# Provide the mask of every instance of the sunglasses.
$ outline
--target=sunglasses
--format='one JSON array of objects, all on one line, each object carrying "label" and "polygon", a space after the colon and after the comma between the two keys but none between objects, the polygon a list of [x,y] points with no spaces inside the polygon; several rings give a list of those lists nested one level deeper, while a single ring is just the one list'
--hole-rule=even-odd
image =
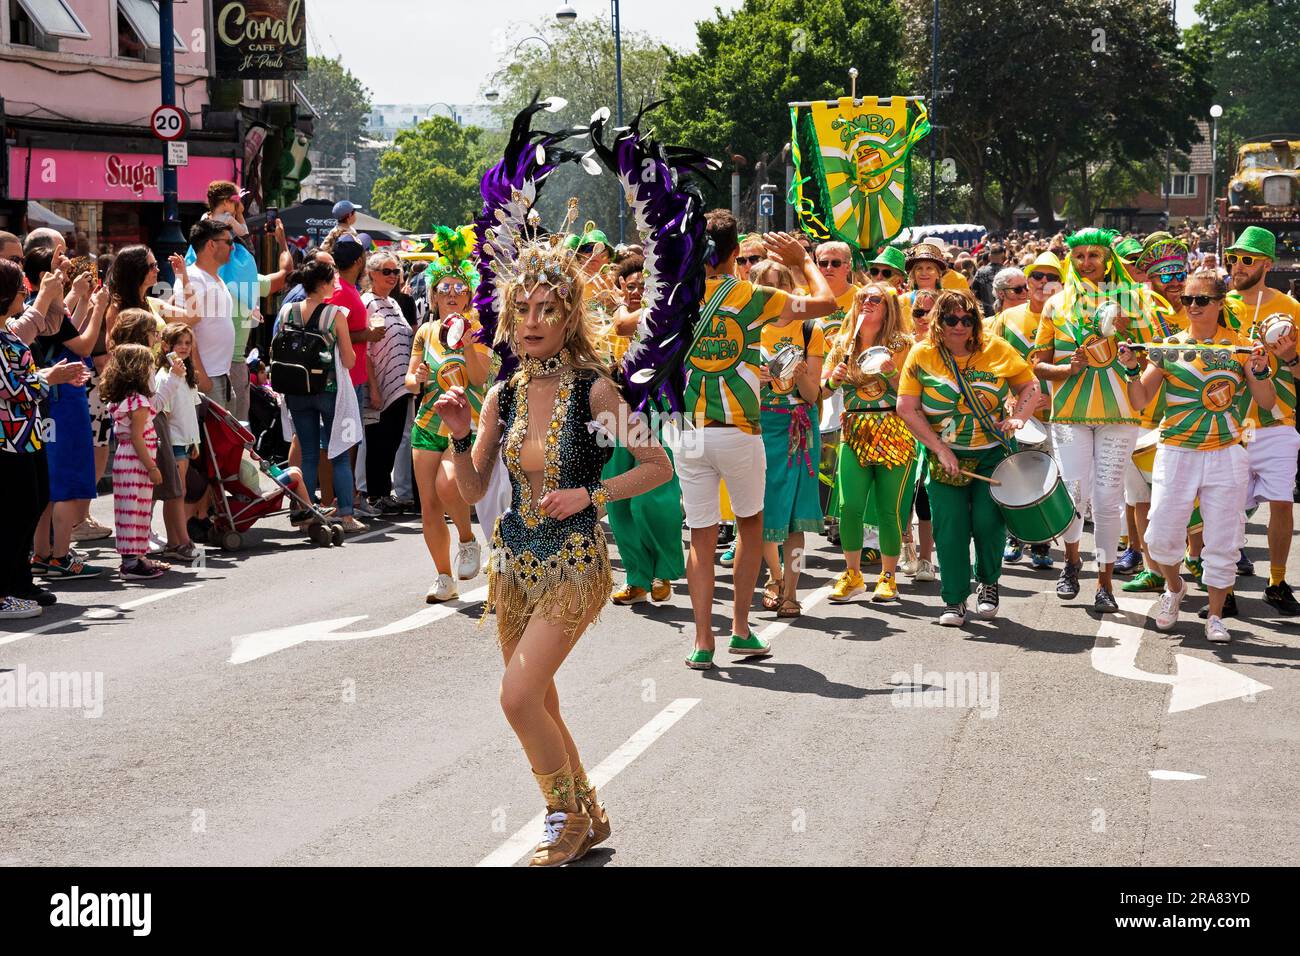
[{"label": "sunglasses", "polygon": [[375,271],[379,274],[388,277],[400,276],[402,274],[402,270],[398,268],[383,268]]},{"label": "sunglasses", "polygon": [[839,259],[828,259],[819,261],[817,264],[819,268],[839,268],[845,264],[845,260]]},{"label": "sunglasses", "polygon": [[1187,276],[1187,272],[1182,272],[1167,273],[1157,276],[1162,285],[1166,285],[1172,282],[1182,282],[1186,280]]},{"label": "sunglasses", "polygon": [[154,260],[149,260],[147,263],[147,268],[150,270],[155,270],[159,268],[158,262]]},{"label": "sunglasses", "polygon": [[464,282],[441,282],[436,287],[437,294],[458,294],[466,292],[468,287]]},{"label": "sunglasses", "polygon": [[1035,281],[1043,282],[1059,278],[1055,274],[1051,273],[1034,271],[1034,272],[1030,273],[1029,278]]},{"label": "sunglasses", "polygon": [[869,295],[864,298],[864,302],[873,305],[879,305],[884,301],[884,297],[880,295]]},{"label": "sunglasses", "polygon": [[896,274],[894,269],[882,267],[871,267],[868,271],[871,276],[879,278],[890,279]]},{"label": "sunglasses", "polygon": [[930,310],[925,308],[914,308],[912,312],[913,318],[921,318],[927,316]]},{"label": "sunglasses", "polygon": [[7,260],[13,263],[21,266],[23,262],[23,257],[20,255],[14,256],[7,257]]},{"label": "sunglasses", "polygon": [[1208,295],[1180,295],[1180,301],[1185,307],[1189,307],[1194,304],[1198,307],[1204,307],[1223,298],[1224,297],[1216,295],[1212,296]]},{"label": "sunglasses", "polygon": [[1239,262],[1246,266],[1251,266],[1260,260],[1264,257],[1245,255],[1240,255],[1233,253],[1229,253],[1224,256],[1226,264],[1233,265]]},{"label": "sunglasses", "polygon": [[1022,294],[1027,292],[1027,285],[1021,285],[1017,286],[1008,286],[1004,288],[1004,292],[1011,294]]},{"label": "sunglasses", "polygon": [[737,261],[739,265],[752,266],[762,261],[764,257],[760,255],[753,255],[751,256],[738,256]]},{"label": "sunglasses", "polygon": [[957,327],[959,324],[968,328],[973,328],[975,323],[974,317],[969,313],[962,313],[960,314],[942,314],[941,319],[942,323],[949,327]]}]

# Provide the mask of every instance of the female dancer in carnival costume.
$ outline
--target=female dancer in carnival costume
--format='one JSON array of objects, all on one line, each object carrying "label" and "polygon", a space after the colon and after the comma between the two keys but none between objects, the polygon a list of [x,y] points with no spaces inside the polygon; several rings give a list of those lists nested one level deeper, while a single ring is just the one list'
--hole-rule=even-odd
[{"label": "female dancer in carnival costume", "polygon": [[[531,131],[530,118],[541,109],[560,110],[563,99],[531,104],[516,117],[504,157],[483,179],[484,211],[476,222],[481,283],[476,300],[484,331],[502,357],[502,379],[487,394],[475,435],[470,402],[461,386],[453,386],[436,403],[436,412],[451,430],[457,483],[467,502],[482,497],[498,459],[504,459],[512,490],[511,508],[497,520],[489,555],[487,611],[494,612],[506,670],[501,685],[501,705],[529,760],[546,804],[545,831],[531,865],[552,866],[573,862],[611,834],[608,817],[582,767],[578,750],[561,716],[553,675],[611,595],[612,577],[598,510],[611,501],[639,495],[668,481],[673,468],[650,430],[634,418],[597,351],[595,326],[584,305],[585,279],[574,250],[565,248],[563,233],[539,238],[534,203],[540,183],[561,162],[578,158],[560,145],[573,131],[555,134]],[[647,259],[661,264],[649,281],[642,323],[624,364],[625,390],[644,400],[649,390],[681,385],[681,362],[702,286],[703,230],[698,192],[675,186],[679,174],[696,167],[695,154],[666,151],[639,134],[638,118],[620,132],[611,152],[600,139],[609,110],[602,110],[592,122],[593,151],[633,190],[633,211],[646,239]],[[602,483],[600,470],[608,457],[608,427],[637,461],[630,470]],[[630,179],[652,165],[658,174],[652,182]],[[671,361],[662,368],[635,365],[636,358]],[[590,152],[582,163],[589,172],[600,170]],[[576,200],[570,200],[566,229],[576,217]]]},{"label": "female dancer in carnival costume", "polygon": [[[873,282],[860,288],[824,362],[824,385],[843,394],[844,407],[835,486],[840,505],[840,533],[846,568],[836,580],[829,601],[846,602],[866,589],[861,571],[863,522],[879,528],[882,569],[871,599],[878,602],[897,598],[896,570],[902,547],[903,526],[910,520],[916,477],[917,445],[914,437],[896,411],[899,376],[913,343],[900,299],[885,285]],[[861,368],[861,358],[871,348],[884,348],[890,355],[870,374]]]},{"label": "female dancer in carnival costume", "polygon": [[1133,280],[1111,246],[1113,231],[1088,227],[1066,238],[1070,250],[1061,291],[1046,302],[1031,357],[1039,377],[1051,383],[1054,456],[1076,507],[1076,516],[1064,534],[1066,558],[1056,589],[1058,597],[1069,601],[1079,594],[1080,546],[1086,503],[1091,503],[1098,582],[1092,608],[1103,613],[1119,611],[1111,584],[1123,513],[1125,471],[1139,436],[1142,409],[1131,403],[1118,357],[1118,337],[1143,344],[1164,333],[1155,300],[1145,288]]},{"label": "female dancer in carnival costume", "polygon": [[[427,321],[416,331],[406,377],[406,388],[420,397],[411,432],[413,467],[420,498],[423,535],[438,574],[426,597],[428,603],[447,601],[457,597],[456,580],[472,580],[481,570],[481,554],[471,526],[469,506],[458,491],[450,448],[450,430],[436,412],[436,403],[451,386],[462,386],[475,421],[481,409],[491,356],[488,346],[474,338],[480,327],[470,306],[470,297],[480,278],[470,258],[475,243],[472,226],[454,230],[439,225],[433,239],[433,251],[439,254],[425,270],[430,309]],[[450,556],[450,535],[444,518],[450,514],[460,537],[454,576]]]},{"label": "female dancer in carnival costume", "polygon": [[[1012,449],[1008,439],[1032,413],[1041,391],[1030,367],[1004,339],[986,336],[978,303],[970,293],[946,289],[939,293],[929,319],[929,336],[910,351],[898,390],[898,412],[927,451],[925,481],[931,500],[944,608],[939,620],[941,625],[961,627],[966,622],[968,597],[971,591],[971,546],[974,542],[978,616],[994,619],[999,607],[999,585],[1006,528],[1002,513],[990,495],[989,484],[960,473],[969,472],[988,477]],[[1006,407],[1009,394],[1016,395],[1011,417],[996,422],[994,414]]]}]

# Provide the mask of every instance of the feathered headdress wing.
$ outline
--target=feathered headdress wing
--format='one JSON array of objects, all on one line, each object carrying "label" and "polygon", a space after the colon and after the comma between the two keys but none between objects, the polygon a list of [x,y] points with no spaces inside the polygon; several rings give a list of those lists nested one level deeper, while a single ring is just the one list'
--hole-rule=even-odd
[{"label": "feathered headdress wing", "polygon": [[644,235],[645,282],[640,324],[625,355],[619,379],[625,396],[632,408],[640,410],[653,399],[672,412],[683,411],[684,363],[692,346],[705,286],[704,263],[707,250],[703,198],[698,186],[685,177],[689,172],[705,176],[722,165],[694,150],[661,145],[639,126],[643,115],[659,104],[655,102],[638,113],[629,126],[618,129],[612,147],[605,146],[604,133],[610,110],[603,108],[592,117],[590,132],[593,148],[581,160],[588,173],[599,174],[601,163],[617,176],[633,213],[637,229]]},{"label": "feathered headdress wing", "polygon": [[552,132],[531,129],[532,116],[541,111],[558,112],[568,103],[557,96],[541,102],[535,94],[532,102],[515,116],[503,158],[484,175],[481,186],[484,208],[472,226],[476,241],[475,258],[480,280],[473,302],[480,321],[480,340],[493,347],[503,357],[499,378],[508,378],[518,362],[505,343],[493,346],[506,284],[513,274],[523,271],[521,257],[528,251],[525,247],[539,235],[539,218],[533,207],[544,179],[561,164],[579,159],[577,153],[560,145],[566,139],[585,130],[581,128]]}]

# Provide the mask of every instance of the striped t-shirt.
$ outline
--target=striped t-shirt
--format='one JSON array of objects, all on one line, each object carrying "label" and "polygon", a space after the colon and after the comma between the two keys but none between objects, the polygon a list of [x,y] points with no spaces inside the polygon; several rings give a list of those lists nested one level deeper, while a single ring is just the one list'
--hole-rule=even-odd
[{"label": "striped t-shirt", "polygon": [[370,389],[378,388],[380,397],[380,409],[373,409],[367,401],[363,410],[363,417],[368,424],[378,421],[379,412],[409,394],[405,386],[405,376],[410,362],[413,333],[396,301],[390,297],[379,297],[370,291],[361,296],[371,322],[380,317],[384,323],[385,335],[379,342],[370,344],[369,352],[370,374]]}]

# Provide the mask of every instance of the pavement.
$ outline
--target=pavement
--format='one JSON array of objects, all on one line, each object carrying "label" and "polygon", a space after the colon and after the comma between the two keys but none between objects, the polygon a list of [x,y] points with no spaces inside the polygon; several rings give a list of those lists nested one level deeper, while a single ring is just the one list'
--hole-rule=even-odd
[{"label": "pavement", "polygon": [[[1243,865],[1290,865],[1300,847],[1294,800],[1300,765],[1300,619],[1278,619],[1261,600],[1264,577],[1242,578],[1232,645],[1209,645],[1195,613],[1205,599],[1194,590],[1174,634],[1143,628],[1149,598],[1125,600],[1125,615],[1103,623],[1090,609],[1093,581],[1086,571],[1079,599],[1062,603],[1053,592],[1056,572],[1006,567],[999,620],[939,628],[938,584],[901,583],[899,603],[830,605],[824,598],[840,563],[825,539],[810,536],[809,567],[800,585],[806,614],[790,622],[758,609],[751,620],[776,653],[757,663],[720,659],[712,672],[686,669],[692,611],[683,581],[664,605],[609,606],[558,674],[562,710],[612,817],[613,837],[578,865]],[[497,703],[500,662],[491,619],[479,626],[486,578],[461,583],[461,599],[446,606],[424,604],[433,571],[415,517],[379,522],[338,548],[317,548],[278,517],[259,522],[238,554],[208,549],[202,561],[150,582],[93,581],[55,584],[61,602],[39,619],[0,626],[0,680],[27,687],[17,700],[0,698],[0,865],[510,865],[522,862],[540,836],[539,799],[526,760]],[[716,629],[729,631],[730,572],[719,567]],[[1251,524],[1248,554],[1266,572],[1263,527]],[[111,525],[111,500],[99,499],[93,513]],[[95,548],[92,559],[116,567],[112,550]]]}]

